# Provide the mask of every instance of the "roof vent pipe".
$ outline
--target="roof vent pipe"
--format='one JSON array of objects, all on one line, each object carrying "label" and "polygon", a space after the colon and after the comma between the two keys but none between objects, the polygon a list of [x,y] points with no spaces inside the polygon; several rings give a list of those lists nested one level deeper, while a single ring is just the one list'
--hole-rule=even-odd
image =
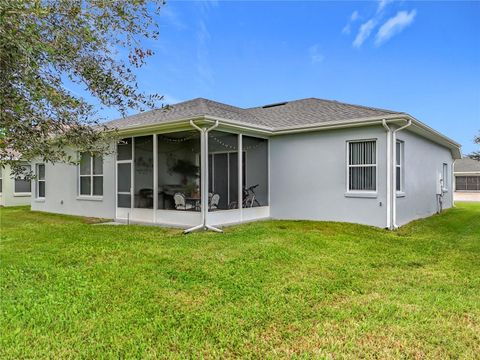
[{"label": "roof vent pipe", "polygon": [[282,102],[278,103],[275,103],[262,106],[263,109],[268,108],[280,106],[287,104],[289,102]]}]

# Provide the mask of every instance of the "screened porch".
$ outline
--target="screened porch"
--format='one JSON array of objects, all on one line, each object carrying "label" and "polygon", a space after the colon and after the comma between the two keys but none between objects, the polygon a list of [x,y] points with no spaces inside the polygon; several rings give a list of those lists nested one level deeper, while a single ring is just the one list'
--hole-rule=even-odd
[{"label": "screened porch", "polygon": [[150,223],[188,227],[204,223],[212,226],[235,223],[269,216],[269,185],[268,170],[269,166],[268,139],[261,137],[223,131],[218,129],[207,131],[207,127],[203,128],[122,138],[118,143],[116,157],[117,168],[116,203],[116,219],[129,222]]}]

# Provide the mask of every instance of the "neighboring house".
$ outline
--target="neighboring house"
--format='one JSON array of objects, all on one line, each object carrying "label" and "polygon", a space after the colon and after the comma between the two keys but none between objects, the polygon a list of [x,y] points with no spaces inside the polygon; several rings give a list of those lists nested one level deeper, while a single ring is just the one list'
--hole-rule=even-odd
[{"label": "neighboring house", "polygon": [[199,98],[174,105],[168,108],[150,111],[107,123],[110,127],[117,128],[121,139],[111,154],[101,158],[81,153],[79,167],[63,164],[34,164],[45,171],[43,180],[37,179],[33,188],[41,186],[46,191],[32,201],[32,210],[108,218],[123,222],[152,223],[190,228],[204,228],[268,218],[322,220],[352,222],[393,229],[414,219],[428,216],[443,208],[452,207],[452,163],[460,157],[460,145],[405,113],[312,98],[245,109]]},{"label": "neighboring house", "polygon": [[464,158],[455,161],[454,166],[455,185],[454,198],[455,201],[480,201],[480,161],[468,158]]},{"label": "neighboring house", "polygon": [[[30,205],[31,201],[31,181],[21,177],[14,179],[11,174],[10,168],[7,164],[4,168],[0,167],[0,206],[9,206]],[[25,171],[26,173],[30,172],[30,165],[25,163]]]}]

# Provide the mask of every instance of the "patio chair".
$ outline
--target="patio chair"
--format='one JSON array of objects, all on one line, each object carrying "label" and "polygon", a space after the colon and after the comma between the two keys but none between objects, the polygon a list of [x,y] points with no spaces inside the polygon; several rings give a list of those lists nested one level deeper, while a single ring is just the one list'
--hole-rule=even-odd
[{"label": "patio chair", "polygon": [[216,193],[214,194],[213,194],[210,200],[210,210],[216,210],[218,209],[218,205],[220,200],[220,195]]},{"label": "patio chair", "polygon": [[194,206],[190,204],[187,204],[185,197],[185,195],[181,193],[175,193],[174,195],[175,209],[178,210],[189,210],[194,209]]},{"label": "patio chair", "polygon": [[153,208],[153,189],[145,188],[138,190],[138,199],[136,199],[137,205],[138,207],[145,208]]}]

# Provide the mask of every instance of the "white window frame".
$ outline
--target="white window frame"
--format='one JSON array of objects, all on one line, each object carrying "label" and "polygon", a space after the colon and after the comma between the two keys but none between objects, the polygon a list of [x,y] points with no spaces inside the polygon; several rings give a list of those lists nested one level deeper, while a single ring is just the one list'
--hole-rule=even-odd
[{"label": "white window frame", "polygon": [[[16,183],[17,179],[15,178],[14,177],[13,187],[14,193],[14,197],[22,197],[31,196],[31,178],[30,181],[30,191],[26,192],[17,192],[16,189]],[[27,163],[28,164],[21,164],[22,167],[28,166],[30,169],[30,173],[32,169],[32,168],[31,164]]]},{"label": "white window frame", "polygon": [[448,192],[448,183],[449,185],[448,178],[448,163],[444,162],[442,165],[442,191],[444,192]]},{"label": "white window frame", "polygon": [[[405,191],[404,186],[404,173],[405,169],[404,162],[404,141],[400,140],[396,140],[396,144],[395,146],[397,146],[397,144],[400,144],[398,151],[396,147],[396,149],[395,154],[399,153],[400,161],[399,165],[398,163],[397,165],[397,159],[395,156],[395,176],[396,186],[399,185],[399,190],[396,187],[396,192],[398,194],[404,194]],[[398,184],[396,180],[396,175],[397,171],[400,171],[400,180],[399,184]]]},{"label": "white window frame", "polygon": [[[346,140],[346,176],[345,180],[346,186],[346,191],[345,196],[372,197],[377,197],[378,187],[378,143],[377,138],[369,138],[365,139]],[[354,167],[375,167],[375,190],[351,190],[350,187],[349,175],[350,173],[350,168]],[[375,164],[350,164],[350,143],[358,143],[361,142],[375,142]]]},{"label": "white window frame", "polygon": [[[46,191],[46,187],[44,196],[40,196],[39,191],[39,183],[43,182],[45,186],[46,182],[45,179],[46,175],[46,171],[45,164],[43,163],[37,163],[35,166],[36,175],[35,182],[35,193],[36,199],[41,199],[41,200],[45,199]],[[42,179],[40,179],[39,173],[40,175],[39,167],[42,166],[44,167],[44,178]]]},{"label": "white window frame", "polygon": [[[93,195],[93,185],[94,181],[93,181],[95,177],[103,177],[103,157],[101,157],[102,163],[102,174],[93,174],[94,164],[94,159],[97,155],[90,154],[90,174],[86,175],[81,175],[81,164],[80,164],[82,153],[79,153],[79,162],[77,166],[78,178],[78,198],[81,199],[85,198],[90,199],[102,199],[104,191],[103,184],[104,184],[102,180],[102,195]],[[86,178],[90,178],[90,194],[81,194],[81,179],[85,177]]]}]

